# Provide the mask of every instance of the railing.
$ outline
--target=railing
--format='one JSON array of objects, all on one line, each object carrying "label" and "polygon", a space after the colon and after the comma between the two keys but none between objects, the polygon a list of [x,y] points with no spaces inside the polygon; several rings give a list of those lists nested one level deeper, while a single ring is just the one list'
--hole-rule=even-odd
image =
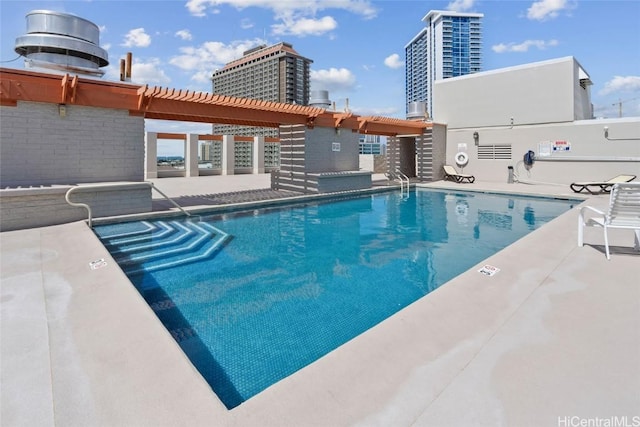
[{"label": "railing", "polygon": [[409,197],[410,181],[408,177],[399,170],[397,168],[395,172],[396,174],[401,186],[401,194],[403,199],[408,199]]},{"label": "railing", "polygon": [[77,191],[84,190],[99,189],[108,188],[109,190],[128,189],[137,187],[141,185],[149,186],[153,190],[155,190],[187,216],[191,216],[191,214],[185,210],[172,199],[160,190],[151,182],[140,182],[138,183],[132,183],[124,184],[120,183],[116,184],[106,184],[84,185],[73,187],[68,190],[65,195],[65,199],[68,204],[72,206],[85,208],[88,213],[88,224],[91,229],[92,227],[92,212],[91,208],[88,204],[79,202],[72,202],[69,198],[71,194]]}]

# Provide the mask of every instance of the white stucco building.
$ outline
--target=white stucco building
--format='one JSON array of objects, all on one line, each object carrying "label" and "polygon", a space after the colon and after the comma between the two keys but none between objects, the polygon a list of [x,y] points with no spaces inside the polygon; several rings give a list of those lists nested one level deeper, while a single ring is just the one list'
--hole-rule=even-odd
[{"label": "white stucco building", "polygon": [[[640,175],[640,117],[612,119],[594,119],[590,90],[592,83],[587,72],[574,57],[556,59],[472,74],[434,82],[434,98],[433,121],[447,125],[447,163],[455,164],[455,155],[462,151],[467,153],[469,161],[463,170],[482,180],[503,182],[507,179],[509,166],[513,167],[521,181],[566,184],[577,181],[605,180],[622,173]],[[524,154],[530,150],[536,152],[536,161],[533,167],[524,169],[522,162]]]}]

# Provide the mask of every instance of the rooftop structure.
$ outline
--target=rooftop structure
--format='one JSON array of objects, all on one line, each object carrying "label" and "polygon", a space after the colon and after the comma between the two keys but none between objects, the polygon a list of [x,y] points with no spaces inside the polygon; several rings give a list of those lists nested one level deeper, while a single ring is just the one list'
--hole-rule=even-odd
[{"label": "rooftop structure", "polygon": [[481,21],[484,14],[476,13],[463,13],[447,11],[431,10],[422,20],[426,26],[405,46],[406,78],[406,105],[415,102],[426,102],[427,113],[432,117],[433,99],[433,81],[464,75],[480,71],[482,67],[482,34]]},{"label": "rooftop structure", "polygon": [[435,82],[433,93],[434,104],[433,119],[448,125],[450,129],[457,128],[516,125],[533,125],[593,119],[590,89],[592,84],[589,74],[575,58],[571,56],[481,72]]},{"label": "rooftop structure", "polygon": [[31,68],[43,68],[50,71],[67,72],[85,75],[101,76],[105,73],[99,68],[109,65],[107,52],[99,46],[99,28],[93,23],[83,18],[71,14],[44,10],[33,10],[26,15],[27,27],[27,34],[17,37],[14,51],[25,58],[25,66]]},{"label": "rooftop structure", "polygon": [[[464,166],[464,172],[486,180],[502,182],[508,179],[510,166],[520,182],[564,184],[579,181],[599,180],[622,174],[640,175],[639,118],[594,119],[590,96],[591,82],[589,74],[573,56],[560,58],[482,72],[436,81],[434,85],[434,121],[447,124],[447,152],[452,165],[456,152],[464,152],[469,159]],[[530,151],[535,153],[534,165],[524,165],[524,155]]]},{"label": "rooftop structure", "polygon": [[[140,182],[144,180],[145,165],[157,165],[156,154],[144,131],[144,119],[154,119],[278,128],[286,127],[284,139],[290,143],[298,142],[291,130],[291,126],[302,129],[315,151],[312,159],[303,151],[296,150],[294,154],[299,157],[282,166],[297,168],[299,164],[321,175],[324,171],[343,172],[347,168],[358,172],[358,134],[421,134],[432,125],[391,118],[358,116],[350,113],[328,111],[321,108],[158,87],[141,86],[120,82],[111,82],[85,77],[0,68],[0,99],[3,121],[0,131],[0,178],[6,198],[2,198],[0,230],[53,224],[77,219],[83,212],[66,204],[64,193],[69,185],[88,183]],[[143,212],[151,208],[150,189],[144,186],[130,190],[146,192],[143,196],[131,196],[119,191],[101,195],[112,199],[100,201],[105,209],[94,209],[95,216],[124,214],[115,208]],[[198,135],[189,134],[185,147],[185,172],[190,176],[199,175],[197,159]],[[233,173],[233,135],[227,135],[223,173]],[[32,192],[38,192],[43,208],[32,209]],[[251,167],[259,173],[262,166],[259,158]],[[338,179],[345,181],[352,177],[342,173]],[[343,148],[335,151],[333,143],[341,143]],[[63,187],[38,188],[43,185]],[[132,207],[131,201],[142,202]],[[284,175],[278,185],[284,185]],[[319,137],[321,144],[313,144]]]}]

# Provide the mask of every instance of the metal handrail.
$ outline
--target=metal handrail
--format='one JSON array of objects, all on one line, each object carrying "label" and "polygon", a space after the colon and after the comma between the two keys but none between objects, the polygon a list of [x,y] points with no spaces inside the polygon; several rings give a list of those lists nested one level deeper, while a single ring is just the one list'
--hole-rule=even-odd
[{"label": "metal handrail", "polygon": [[395,172],[398,176],[398,180],[400,181],[401,189],[401,194],[404,199],[405,195],[405,191],[404,187],[405,181],[406,179],[406,195],[407,199],[409,197],[410,181],[408,177],[398,169],[397,168]]},{"label": "metal handrail", "polygon": [[155,186],[152,182],[148,182],[131,183],[106,184],[84,185],[73,187],[68,190],[65,195],[65,199],[68,204],[72,206],[85,208],[88,213],[88,224],[91,229],[92,227],[92,212],[91,208],[88,204],[79,202],[72,202],[68,197],[77,190],[87,190],[104,188],[115,189],[122,189],[133,188],[142,185],[147,185],[153,190],[155,190],[187,216],[192,216],[189,212],[185,211],[181,206]]}]

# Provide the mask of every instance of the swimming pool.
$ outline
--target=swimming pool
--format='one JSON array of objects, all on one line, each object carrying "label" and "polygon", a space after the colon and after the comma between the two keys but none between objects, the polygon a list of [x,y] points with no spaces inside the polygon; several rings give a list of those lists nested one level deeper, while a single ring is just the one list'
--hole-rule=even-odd
[{"label": "swimming pool", "polygon": [[232,408],[347,342],[533,230],[573,207],[577,201],[418,189],[406,200],[398,192],[388,192],[340,200],[205,216],[200,221],[164,219],[96,226],[96,233],[194,365],[227,407]]}]

